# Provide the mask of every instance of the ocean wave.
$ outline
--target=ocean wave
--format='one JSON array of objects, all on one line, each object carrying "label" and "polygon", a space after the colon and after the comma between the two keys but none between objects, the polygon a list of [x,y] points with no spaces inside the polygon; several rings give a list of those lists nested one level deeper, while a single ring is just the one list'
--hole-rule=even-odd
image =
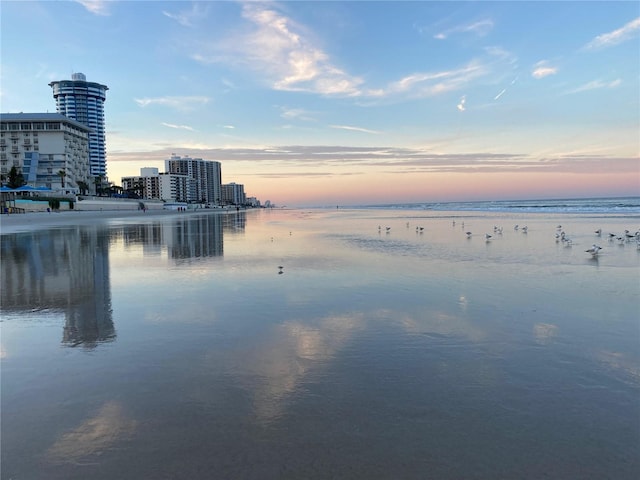
[{"label": "ocean wave", "polygon": [[363,205],[354,208],[373,209],[412,210],[457,211],[512,212],[541,213],[580,213],[603,214],[640,214],[640,197],[623,197],[620,198],[557,199],[545,200],[511,200],[489,201],[459,202],[429,202],[397,204]]}]

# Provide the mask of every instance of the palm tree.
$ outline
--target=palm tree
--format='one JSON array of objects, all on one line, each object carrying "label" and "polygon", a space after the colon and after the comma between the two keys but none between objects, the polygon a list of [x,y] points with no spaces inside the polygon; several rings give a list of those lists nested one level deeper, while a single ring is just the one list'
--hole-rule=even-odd
[{"label": "palm tree", "polygon": [[59,170],[57,173],[61,180],[61,188],[64,189],[65,187],[65,180],[64,180],[66,176],[67,175],[65,170]]},{"label": "palm tree", "polygon": [[100,196],[102,194],[103,188],[102,186],[103,182],[103,176],[101,175],[97,175],[99,176],[94,177],[94,181],[96,189],[96,195]]},{"label": "palm tree", "polygon": [[26,183],[23,175],[14,165],[10,171],[8,177],[8,181],[7,186],[14,189],[22,186]]},{"label": "palm tree", "polygon": [[81,195],[86,195],[89,189],[89,188],[88,184],[84,181],[79,180],[77,183],[81,193]]}]

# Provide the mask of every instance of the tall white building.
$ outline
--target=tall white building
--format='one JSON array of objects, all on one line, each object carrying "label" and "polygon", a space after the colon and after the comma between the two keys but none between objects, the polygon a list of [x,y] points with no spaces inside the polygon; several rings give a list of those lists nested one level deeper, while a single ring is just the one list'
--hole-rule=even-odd
[{"label": "tall white building", "polygon": [[84,73],[74,73],[71,80],[52,81],[49,85],[53,90],[53,94],[56,104],[57,112],[91,128],[89,140],[90,158],[90,169],[92,177],[106,176],[106,148],[104,105],[108,86],[93,82],[87,82]]},{"label": "tall white building", "polygon": [[222,197],[223,203],[235,205],[246,205],[246,196],[244,190],[244,185],[231,182],[231,183],[222,185]]},{"label": "tall white building", "polygon": [[188,187],[188,201],[191,202],[211,204],[220,204],[222,200],[221,183],[221,162],[205,160],[198,158],[183,157],[172,155],[171,159],[165,160],[165,169],[167,173],[188,176],[190,180]]},{"label": "tall white building", "polygon": [[89,164],[89,139],[90,129],[82,124],[57,113],[2,113],[0,117],[0,173],[6,178],[12,167],[16,168],[23,176],[28,185],[78,193],[80,189],[78,182],[85,182],[91,188]]}]

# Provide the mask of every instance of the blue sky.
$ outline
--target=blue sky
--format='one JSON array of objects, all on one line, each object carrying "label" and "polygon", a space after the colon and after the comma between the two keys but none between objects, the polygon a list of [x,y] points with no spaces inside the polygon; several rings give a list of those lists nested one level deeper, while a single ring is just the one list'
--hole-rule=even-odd
[{"label": "blue sky", "polygon": [[244,183],[246,193],[281,204],[309,205],[640,194],[640,5],[636,2],[361,2],[75,1],[1,2],[1,112],[39,112],[56,110],[48,82],[70,78],[74,71],[109,87],[105,106],[109,179],[119,185],[121,176],[138,174],[141,166],[162,166],[171,153],[221,161],[224,182]]}]

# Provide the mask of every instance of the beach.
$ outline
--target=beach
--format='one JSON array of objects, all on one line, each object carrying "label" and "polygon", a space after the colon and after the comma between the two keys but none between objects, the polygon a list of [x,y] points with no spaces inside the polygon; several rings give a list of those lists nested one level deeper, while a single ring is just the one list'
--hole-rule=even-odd
[{"label": "beach", "polygon": [[[639,228],[639,215],[595,213],[355,209],[259,209],[235,212],[74,212],[2,216],[2,341],[2,478],[56,479],[239,478],[496,479],[635,478],[640,467],[640,364],[638,315],[640,254],[636,241],[623,235]],[[585,251],[595,243],[603,248],[595,257]]]},{"label": "beach", "polygon": [[149,218],[187,215],[197,213],[228,213],[228,210],[218,209],[205,209],[181,211],[160,209],[136,210],[132,209],[126,210],[116,210],[107,208],[102,209],[88,210],[68,210],[62,211],[17,213],[0,216],[0,234],[9,234],[24,231],[30,231],[39,229],[67,227],[73,226],[105,224],[112,220],[133,221],[146,222]]}]

